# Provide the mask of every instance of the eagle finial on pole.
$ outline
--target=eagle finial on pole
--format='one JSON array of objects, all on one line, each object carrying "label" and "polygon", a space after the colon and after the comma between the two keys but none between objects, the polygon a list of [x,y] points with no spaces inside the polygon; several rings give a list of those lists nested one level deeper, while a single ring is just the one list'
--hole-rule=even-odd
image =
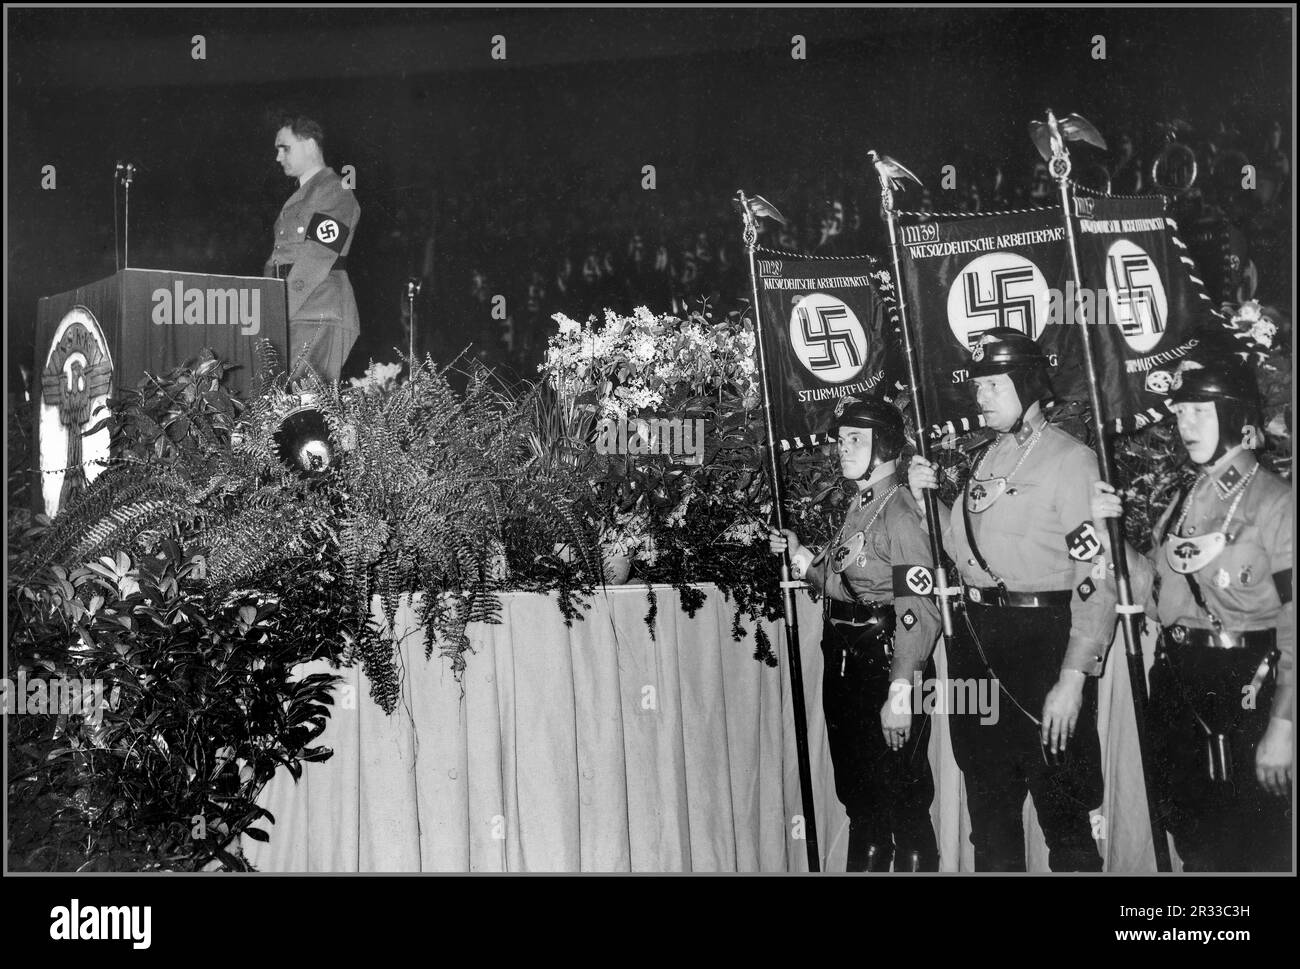
[{"label": "eagle finial on pole", "polygon": [[1053,177],[1060,178],[1069,174],[1070,163],[1067,141],[1081,141],[1103,150],[1107,149],[1106,142],[1096,127],[1079,115],[1071,113],[1059,120],[1049,108],[1044,121],[1034,121],[1029,124],[1030,136],[1043,159],[1049,162]]},{"label": "eagle finial on pole", "polygon": [[737,209],[743,213],[749,212],[755,219],[765,217],[771,218],[783,225],[787,225],[788,221],[773,204],[760,195],[746,196],[742,191],[738,191],[733,201]]},{"label": "eagle finial on pole", "polygon": [[923,187],[923,184],[918,177],[901,163],[887,155],[882,155],[874,150],[869,150],[868,156],[876,170],[883,188],[887,186],[892,191],[904,190],[904,180],[910,180]]},{"label": "eagle finial on pole", "polygon": [[743,190],[738,190],[733,199],[733,204],[742,217],[744,245],[751,249],[757,244],[758,234],[758,219],[765,217],[771,218],[783,225],[788,225],[787,221],[775,206],[760,195],[746,196]]}]

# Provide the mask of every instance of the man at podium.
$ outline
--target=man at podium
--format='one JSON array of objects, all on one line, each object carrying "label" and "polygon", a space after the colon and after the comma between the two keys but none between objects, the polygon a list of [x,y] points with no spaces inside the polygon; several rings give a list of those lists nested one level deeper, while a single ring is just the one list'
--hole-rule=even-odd
[{"label": "man at podium", "polygon": [[298,179],[299,187],[284,204],[274,228],[274,247],[263,274],[286,280],[289,323],[289,360],[292,380],[302,379],[310,368],[327,381],[338,381],[343,365],[359,335],[359,314],[345,266],[361,210],[352,192],[332,169],[323,164],[324,131],[316,121],[302,116],[283,117],[275,139],[276,157],[286,175]]}]

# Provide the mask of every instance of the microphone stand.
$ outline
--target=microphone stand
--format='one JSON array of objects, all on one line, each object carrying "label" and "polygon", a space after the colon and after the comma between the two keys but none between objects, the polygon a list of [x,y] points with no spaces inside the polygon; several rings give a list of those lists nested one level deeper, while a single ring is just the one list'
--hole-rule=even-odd
[{"label": "microphone stand", "polygon": [[130,191],[136,170],[135,165],[129,162],[125,163],[118,162],[116,170],[117,177],[124,187],[125,198],[124,205],[124,229],[123,233],[124,243],[123,268],[129,268],[129,215]]},{"label": "microphone stand", "polygon": [[408,347],[409,367],[413,370],[415,366],[416,348],[416,314],[415,301],[422,289],[422,283],[418,277],[410,277],[406,285],[409,333]]}]

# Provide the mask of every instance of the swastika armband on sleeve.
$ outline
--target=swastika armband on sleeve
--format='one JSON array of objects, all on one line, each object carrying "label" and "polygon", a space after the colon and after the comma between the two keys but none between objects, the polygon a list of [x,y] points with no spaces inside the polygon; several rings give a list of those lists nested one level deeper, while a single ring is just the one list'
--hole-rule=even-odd
[{"label": "swastika armband on sleeve", "polygon": [[350,232],[349,226],[335,218],[321,213],[313,213],[307,231],[307,238],[323,245],[335,252],[341,254]]},{"label": "swastika armband on sleeve", "polygon": [[1076,561],[1089,561],[1102,551],[1102,546],[1092,523],[1085,521],[1065,536],[1067,550],[1070,558]]},{"label": "swastika armband on sleeve", "polygon": [[1292,569],[1285,569],[1277,572],[1273,574],[1273,580],[1279,596],[1283,605],[1290,603],[1293,597],[1292,578]]},{"label": "swastika armband on sleeve", "polygon": [[904,564],[893,566],[892,570],[893,584],[893,595],[898,596],[914,595],[921,596],[927,596],[933,593],[934,587],[934,581],[930,569],[925,566],[917,564]]}]

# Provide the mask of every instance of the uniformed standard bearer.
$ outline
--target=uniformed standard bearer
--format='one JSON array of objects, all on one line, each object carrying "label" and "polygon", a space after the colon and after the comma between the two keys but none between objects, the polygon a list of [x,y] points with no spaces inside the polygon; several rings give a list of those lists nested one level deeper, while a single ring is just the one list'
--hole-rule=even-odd
[{"label": "uniformed standard bearer", "polygon": [[[1187,871],[1287,871],[1291,870],[1295,623],[1293,599],[1293,497],[1288,482],[1261,466],[1253,450],[1262,440],[1259,394],[1253,371],[1233,360],[1180,371],[1169,401],[1187,457],[1199,473],[1192,485],[1180,493],[1157,522],[1150,558],[1128,551],[1135,597],[1160,624],[1161,632],[1150,682],[1148,726],[1158,810]],[[1098,481],[1092,507],[1102,535],[1104,520],[1122,514],[1121,500],[1110,486]]]},{"label": "uniformed standard bearer", "polygon": [[[1042,405],[1052,397],[1045,356],[1032,338],[1009,327],[986,331],[971,353],[971,381],[983,418],[997,436],[977,457],[959,503],[939,516],[944,547],[952,549],[965,594],[948,657],[948,675],[955,680],[992,679],[1001,691],[1000,716],[992,724],[954,711],[949,720],[955,757],[965,780],[976,871],[1024,871],[1026,866],[1023,807],[1030,794],[1049,852],[1052,871],[1093,871],[1102,869],[1090,815],[1102,803],[1103,787],[1097,725],[1097,684],[1115,628],[1115,586],[1103,560],[1090,509],[1092,483],[1099,478],[1095,457],[1087,447],[1045,419]],[[915,456],[908,474],[919,507],[923,488],[937,486],[934,466]]]},{"label": "uniformed standard bearer", "polygon": [[884,401],[845,398],[837,408],[836,433],[842,475],[858,488],[835,540],[822,551],[804,548],[793,531],[771,532],[770,548],[777,554],[789,548],[796,577],[802,576],[824,596],[822,693],[837,794],[850,818],[848,871],[890,871],[925,871],[938,870],[937,846],[930,814],[934,788],[928,757],[930,718],[910,696],[921,673],[933,678],[929,661],[940,627],[939,612],[930,594],[933,587],[928,539],[914,500],[897,475],[898,458],[906,439],[900,411]]}]

